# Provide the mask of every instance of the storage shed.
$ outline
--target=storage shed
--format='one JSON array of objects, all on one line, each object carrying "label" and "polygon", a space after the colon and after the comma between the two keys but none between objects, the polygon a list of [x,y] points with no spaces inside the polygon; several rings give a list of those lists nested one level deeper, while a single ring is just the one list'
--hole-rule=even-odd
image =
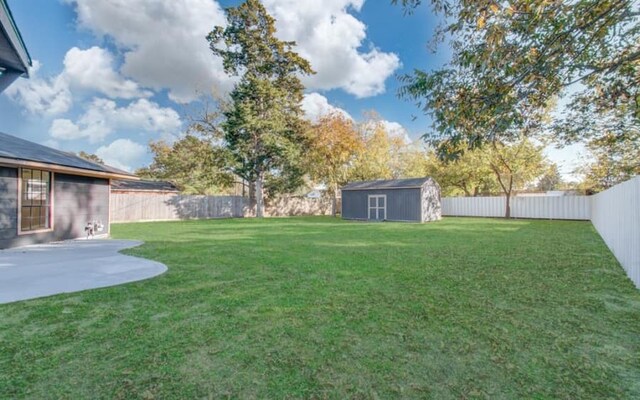
[{"label": "storage shed", "polygon": [[419,178],[352,182],[342,188],[342,218],[352,220],[393,221],[427,222],[441,219],[440,187],[431,177]]}]

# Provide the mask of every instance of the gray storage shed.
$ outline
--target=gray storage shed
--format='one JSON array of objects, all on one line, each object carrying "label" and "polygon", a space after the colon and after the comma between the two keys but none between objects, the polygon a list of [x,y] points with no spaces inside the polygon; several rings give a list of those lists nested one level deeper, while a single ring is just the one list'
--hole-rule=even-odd
[{"label": "gray storage shed", "polygon": [[440,186],[431,178],[425,177],[422,178],[384,180],[352,182],[342,188],[342,218],[353,220],[392,221],[427,222],[441,219]]},{"label": "gray storage shed", "polygon": [[86,160],[73,154],[50,148],[9,135],[0,133],[0,249],[24,245],[85,237],[91,223],[95,234],[109,234],[110,212],[110,179],[138,179],[127,172]]}]

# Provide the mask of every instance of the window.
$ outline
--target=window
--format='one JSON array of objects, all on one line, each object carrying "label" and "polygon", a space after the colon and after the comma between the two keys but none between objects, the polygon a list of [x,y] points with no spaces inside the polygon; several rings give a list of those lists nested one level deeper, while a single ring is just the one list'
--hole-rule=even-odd
[{"label": "window", "polygon": [[51,172],[32,169],[21,169],[20,220],[21,231],[24,232],[51,229]]}]

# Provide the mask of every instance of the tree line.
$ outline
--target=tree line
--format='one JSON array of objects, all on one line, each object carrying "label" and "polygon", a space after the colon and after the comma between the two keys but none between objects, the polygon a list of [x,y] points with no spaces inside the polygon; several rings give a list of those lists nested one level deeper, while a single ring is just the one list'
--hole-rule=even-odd
[{"label": "tree line", "polygon": [[[174,143],[159,141],[149,144],[154,157],[151,165],[136,172],[143,177],[172,180],[188,193],[225,192],[238,178],[247,183],[249,195],[257,206],[257,215],[261,217],[264,197],[292,192],[310,182],[324,184],[334,200],[339,187],[351,180],[431,176],[439,182],[444,195],[512,194],[523,189],[553,190],[564,186],[557,167],[543,156],[543,145],[551,143],[560,146],[586,140],[590,160],[579,171],[585,178],[582,187],[594,191],[603,190],[640,172],[640,91],[640,31],[638,2],[621,0],[580,0],[572,2],[430,0],[431,9],[445,21],[434,36],[433,45],[446,41],[452,50],[452,60],[443,67],[432,71],[417,70],[400,78],[403,85],[398,96],[415,102],[433,121],[432,129],[417,143],[407,143],[386,131],[383,123],[373,113],[359,123],[341,114],[324,115],[313,123],[305,119],[300,105],[304,92],[300,77],[314,73],[311,64],[294,51],[295,43],[277,40],[274,20],[258,0],[248,0],[238,6],[226,9],[227,26],[215,28],[207,37],[212,53],[222,58],[225,71],[238,80],[228,99],[217,103],[213,111],[207,111],[192,121],[186,134]],[[420,0],[391,1],[405,8],[408,15],[422,4]],[[556,113],[560,99],[569,99],[560,116]]]}]

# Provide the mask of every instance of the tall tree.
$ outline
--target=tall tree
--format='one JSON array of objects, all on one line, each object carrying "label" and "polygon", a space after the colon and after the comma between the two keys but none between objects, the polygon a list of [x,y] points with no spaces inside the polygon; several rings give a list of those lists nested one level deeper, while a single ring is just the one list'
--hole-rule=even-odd
[{"label": "tall tree", "polygon": [[332,215],[336,216],[336,201],[338,188],[349,181],[354,165],[355,159],[363,148],[363,143],[353,121],[341,114],[336,113],[323,116],[315,123],[310,131],[310,142],[308,163],[311,179],[325,184],[332,197]]},{"label": "tall tree", "polygon": [[[453,52],[451,63],[433,72],[418,71],[403,78],[404,84],[400,94],[416,100],[434,118],[434,139],[450,139],[457,143],[465,140],[473,147],[486,141],[516,139],[518,130],[537,112],[575,83],[580,82],[586,91],[578,91],[578,97],[588,101],[576,103],[576,107],[588,105],[598,108],[599,115],[607,115],[622,102],[629,116],[635,116],[636,127],[640,103],[638,99],[640,47],[640,4],[633,0],[579,0],[573,1],[499,0],[430,0],[433,10],[444,17],[445,22],[436,35],[437,40],[447,40]],[[409,10],[421,4],[420,0],[392,0],[404,4]],[[584,132],[573,130],[573,136],[582,136]]]},{"label": "tall tree", "polygon": [[285,42],[276,38],[275,20],[269,15],[259,0],[247,0],[237,7],[226,8],[227,27],[217,26],[207,37],[212,52],[222,58],[225,72],[241,78],[231,93],[231,107],[225,114],[226,120],[222,125],[225,141],[235,161],[234,172],[249,182],[255,183],[256,217],[263,217],[263,198],[265,182],[270,182],[276,187],[300,183],[303,172],[301,156],[307,125],[300,105],[304,89],[299,76],[314,73],[309,63],[293,51],[294,42]]}]

